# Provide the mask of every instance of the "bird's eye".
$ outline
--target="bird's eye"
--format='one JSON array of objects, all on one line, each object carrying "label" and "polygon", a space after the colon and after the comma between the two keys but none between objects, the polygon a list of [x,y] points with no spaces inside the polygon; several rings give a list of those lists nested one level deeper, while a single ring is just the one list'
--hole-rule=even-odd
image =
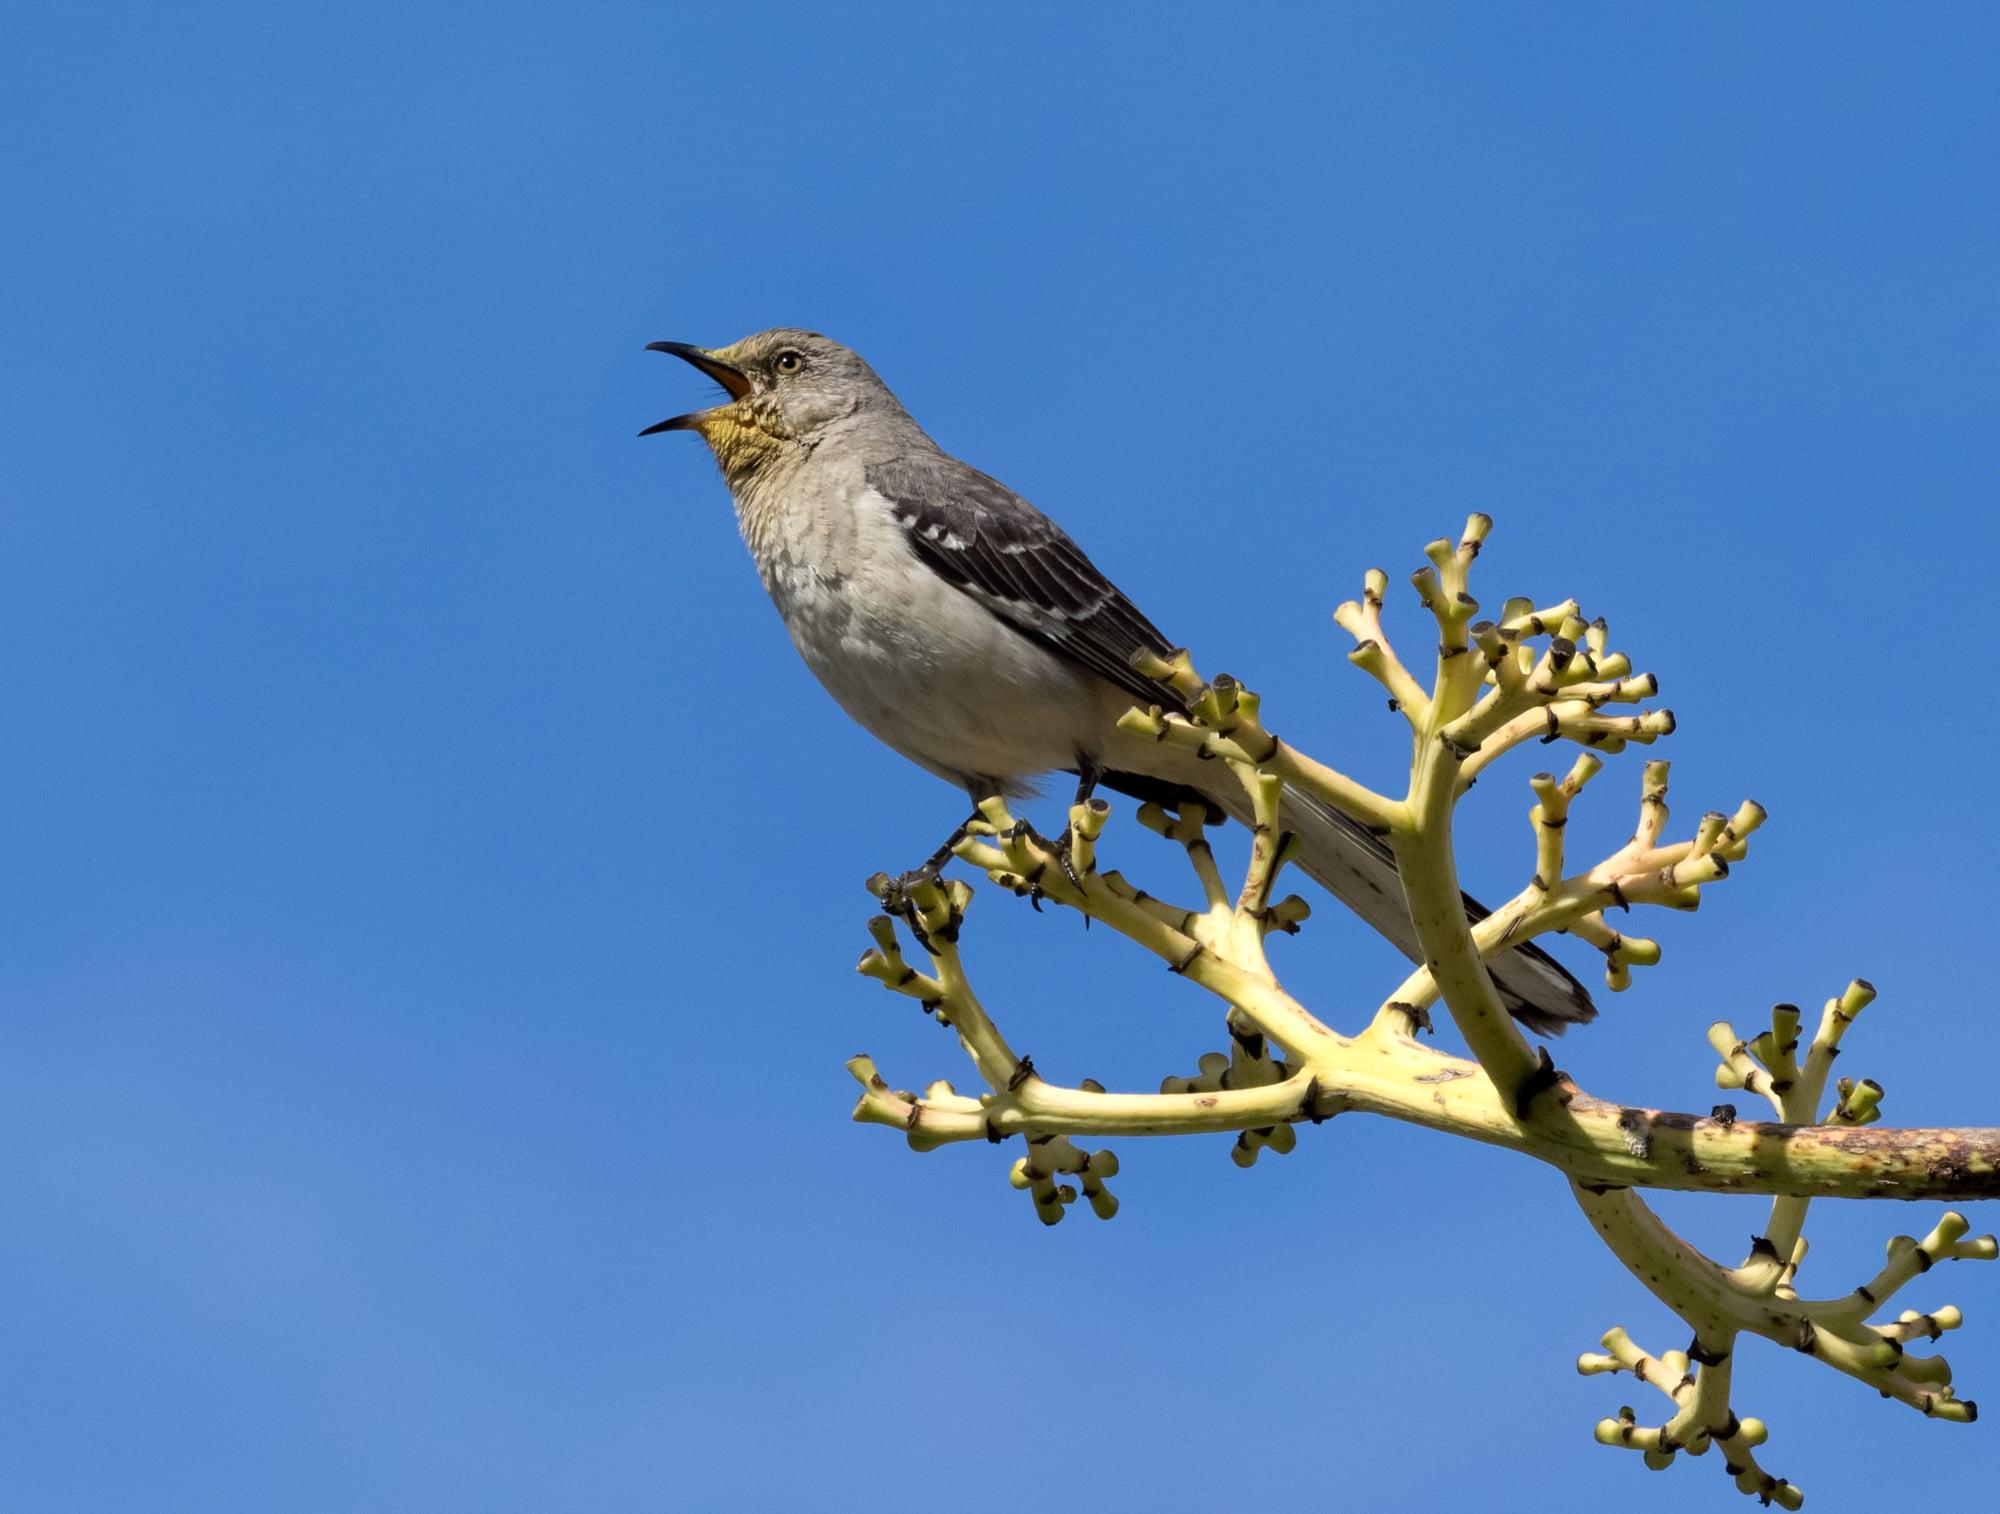
[{"label": "bird's eye", "polygon": [[776,355],[773,365],[776,371],[782,373],[795,373],[804,367],[805,360],[802,354],[794,349],[784,349]]}]

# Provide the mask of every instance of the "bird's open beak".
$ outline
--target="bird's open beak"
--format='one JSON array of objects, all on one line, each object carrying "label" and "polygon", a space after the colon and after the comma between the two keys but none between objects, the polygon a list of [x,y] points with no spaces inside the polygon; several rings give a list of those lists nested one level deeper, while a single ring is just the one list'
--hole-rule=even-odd
[{"label": "bird's open beak", "polygon": [[[732,403],[748,394],[752,387],[750,377],[739,367],[703,349],[684,343],[660,341],[647,344],[646,350],[663,352],[680,358],[695,367],[722,386],[729,396]],[[644,436],[672,430],[693,429],[695,424],[708,411],[696,411],[670,418],[645,429],[639,435]]]}]

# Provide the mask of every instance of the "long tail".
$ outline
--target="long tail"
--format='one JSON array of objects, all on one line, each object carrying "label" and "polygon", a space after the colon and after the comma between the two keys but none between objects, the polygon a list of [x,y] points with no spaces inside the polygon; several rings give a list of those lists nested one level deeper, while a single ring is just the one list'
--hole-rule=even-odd
[{"label": "long tail", "polygon": [[[1316,799],[1287,789],[1281,803],[1281,824],[1298,838],[1295,863],[1412,960],[1422,961],[1393,855],[1385,843],[1364,827]],[[1586,987],[1548,953],[1531,944],[1507,951],[1489,962],[1489,970],[1507,1010],[1528,1029],[1543,1035],[1561,1035],[1570,1025],[1588,1023],[1598,1015]],[[1107,788],[1171,806],[1190,796],[1242,823],[1252,823],[1247,798],[1238,790],[1212,795],[1173,778],[1114,769],[1094,775]],[[1476,923],[1491,912],[1469,896],[1463,896],[1468,917]]]},{"label": "long tail", "polygon": [[[1296,863],[1414,961],[1423,960],[1407,910],[1394,858],[1384,842],[1356,822],[1312,797],[1287,791],[1282,802],[1281,823],[1298,837]],[[1572,1024],[1588,1023],[1598,1014],[1585,987],[1549,954],[1531,944],[1494,958],[1489,965],[1496,986],[1510,1013],[1526,1027],[1542,1035],[1560,1035]],[[1490,912],[1467,895],[1464,902],[1469,916],[1475,923]]]},{"label": "long tail", "polygon": [[[1413,961],[1422,961],[1393,855],[1384,842],[1356,822],[1311,797],[1287,790],[1282,801],[1281,824],[1298,838],[1295,862]],[[1585,986],[1549,954],[1532,944],[1506,952],[1488,963],[1495,985],[1510,1013],[1527,1028],[1542,1035],[1560,1035],[1572,1024],[1589,1023],[1598,1013]],[[1151,797],[1172,786],[1120,774],[1106,776],[1106,784]],[[1204,796],[1207,803],[1248,824],[1247,801],[1239,794],[1229,798]],[[1476,922],[1491,912],[1468,895],[1464,900],[1469,918]]]}]

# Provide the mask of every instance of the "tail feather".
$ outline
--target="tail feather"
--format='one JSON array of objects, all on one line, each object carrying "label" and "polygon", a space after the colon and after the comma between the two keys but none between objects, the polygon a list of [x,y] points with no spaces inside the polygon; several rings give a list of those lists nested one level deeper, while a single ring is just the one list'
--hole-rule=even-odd
[{"label": "tail feather", "polygon": [[[1282,824],[1298,837],[1296,863],[1414,961],[1423,960],[1409,917],[1393,854],[1381,839],[1356,822],[1311,797],[1287,791],[1281,811]],[[1544,1035],[1561,1035],[1569,1025],[1589,1022],[1598,1014],[1586,988],[1550,954],[1531,944],[1505,953],[1489,961],[1489,970],[1507,1010],[1528,1029]],[[1475,924],[1491,912],[1472,897],[1463,895],[1468,916]]]},{"label": "tail feather", "polygon": [[[1281,808],[1281,823],[1297,837],[1296,863],[1406,955],[1419,963],[1423,957],[1412,927],[1393,854],[1379,836],[1316,799],[1287,790]],[[1488,966],[1496,988],[1510,1013],[1528,1029],[1546,1036],[1560,1035],[1571,1025],[1591,1022],[1598,1013],[1585,986],[1548,953],[1530,943],[1490,959]],[[1463,899],[1469,919],[1476,924],[1491,912],[1467,894]]]},{"label": "tail feather", "polygon": [[[1422,960],[1392,852],[1380,838],[1348,817],[1312,797],[1287,789],[1282,801],[1281,824],[1298,838],[1295,863],[1413,961]],[[1510,1014],[1531,1031],[1548,1036],[1562,1035],[1570,1025],[1589,1023],[1598,1013],[1585,986],[1547,952],[1532,944],[1504,952],[1487,963],[1495,986]],[[1103,786],[1173,807],[1191,796],[1245,824],[1250,822],[1248,802],[1240,792],[1222,798],[1173,780],[1125,770],[1098,774]],[[1476,924],[1491,912],[1469,896],[1463,896],[1468,918]]]}]

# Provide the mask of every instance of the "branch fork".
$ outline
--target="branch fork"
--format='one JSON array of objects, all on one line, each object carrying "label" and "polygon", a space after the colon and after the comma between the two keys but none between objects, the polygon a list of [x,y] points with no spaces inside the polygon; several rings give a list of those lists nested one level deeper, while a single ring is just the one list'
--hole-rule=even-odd
[{"label": "branch fork", "polygon": [[[1655,1469],[1714,1448],[1739,1490],[1794,1509],[1803,1495],[1757,1462],[1768,1431],[1732,1407],[1730,1369],[1738,1337],[1759,1334],[1936,1419],[1969,1422],[1976,1408],[1956,1395],[1944,1358],[1912,1349],[1961,1324],[1953,1305],[1877,1318],[1901,1289],[1941,1260],[1992,1260],[1996,1244],[1951,1210],[1921,1239],[1898,1236],[1873,1280],[1817,1301],[1798,1293],[1807,1206],[1819,1197],[1983,1198],[2000,1195],[2000,1131],[1897,1129],[1880,1125],[1880,1084],[1831,1074],[1843,1037],[1875,992],[1860,979],[1828,1001],[1802,1050],[1800,1010],[1781,1004],[1752,1036],[1713,1024],[1717,1086],[1769,1105],[1770,1121],[1741,1118],[1729,1103],[1702,1117],[1593,1098],[1530,1046],[1502,1006],[1486,964],[1538,936],[1564,932],[1599,950],[1613,992],[1662,959],[1660,944],[1629,929],[1638,909],[1691,910],[1744,859],[1766,813],[1753,802],[1707,814],[1670,842],[1667,762],[1643,765],[1634,832],[1613,854],[1578,869],[1568,854],[1568,819],[1611,755],[1670,736],[1672,712],[1646,707],[1659,690],[1571,600],[1543,607],[1515,598],[1482,620],[1470,576],[1492,521],[1475,514],[1457,540],[1432,542],[1411,580],[1437,632],[1429,685],[1419,682],[1383,625],[1388,576],[1374,569],[1333,618],[1356,642],[1349,659],[1381,685],[1412,739],[1408,789],[1385,795],[1299,751],[1268,728],[1258,694],[1225,675],[1204,681],[1186,652],[1142,661],[1142,671],[1175,689],[1183,708],[1131,710],[1123,727],[1214,759],[1242,789],[1253,823],[1252,855],[1238,884],[1226,878],[1206,838],[1204,808],[1139,807],[1136,819],[1183,852],[1192,884],[1185,901],[1155,897],[1099,863],[1112,807],[1098,800],[1074,806],[1053,839],[991,799],[954,852],[1000,889],[1098,921],[1222,1002],[1225,1042],[1147,1094],[1056,1082],[1011,1046],[971,986],[959,946],[973,886],[923,873],[870,880],[882,907],[859,969],[952,1029],[984,1089],[969,1096],[938,1080],[919,1093],[893,1089],[866,1055],[847,1064],[863,1090],[854,1118],[899,1129],[918,1151],[964,1141],[1025,1143],[1007,1175],[1049,1225],[1081,1200],[1102,1219],[1116,1214],[1117,1156],[1080,1140],[1176,1134],[1230,1133],[1238,1166],[1295,1149],[1299,1125],[1367,1111],[1517,1150],[1557,1168],[1602,1241],[1691,1328],[1688,1349],[1651,1357],[1617,1328],[1577,1364],[1587,1374],[1626,1372],[1660,1389],[1672,1406],[1663,1422],[1644,1426],[1630,1407],[1598,1424],[1599,1441],[1635,1450]],[[1311,915],[1306,900],[1279,891],[1287,860],[1277,814],[1287,786],[1328,803],[1384,837],[1396,856],[1424,961],[1354,1029],[1343,1033],[1286,992],[1266,953],[1271,936],[1296,934]],[[1579,749],[1567,770],[1532,775],[1530,877],[1518,894],[1475,925],[1464,915],[1452,839],[1457,803],[1489,766],[1526,744],[1561,742]],[[1727,1268],[1672,1234],[1638,1194],[1644,1187],[1769,1195],[1770,1216],[1748,1257]],[[1416,1040],[1440,1005],[1466,1047],[1462,1057]]]}]

